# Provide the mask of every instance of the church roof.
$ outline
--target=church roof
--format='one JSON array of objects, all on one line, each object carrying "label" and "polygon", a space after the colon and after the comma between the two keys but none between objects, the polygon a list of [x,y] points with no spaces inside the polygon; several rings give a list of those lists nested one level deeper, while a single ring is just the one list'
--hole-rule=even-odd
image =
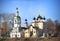
[{"label": "church roof", "polygon": [[17,8],[16,8],[17,10],[19,9]]},{"label": "church roof", "polygon": [[21,29],[25,29],[25,30],[29,28],[23,27],[21,27]]},{"label": "church roof", "polygon": [[35,16],[33,19],[34,20],[36,20]]},{"label": "church roof", "polygon": [[24,20],[27,21],[27,19]]},{"label": "church roof", "polygon": [[16,16],[16,18],[20,18],[20,16]]},{"label": "church roof", "polygon": [[45,20],[47,18],[44,17],[43,19]]},{"label": "church roof", "polygon": [[38,21],[38,18],[42,19],[42,16],[39,15],[37,18]]}]

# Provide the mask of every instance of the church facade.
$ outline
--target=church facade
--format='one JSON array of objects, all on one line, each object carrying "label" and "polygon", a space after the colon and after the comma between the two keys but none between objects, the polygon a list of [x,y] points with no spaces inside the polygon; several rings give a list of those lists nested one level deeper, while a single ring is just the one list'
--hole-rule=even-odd
[{"label": "church facade", "polygon": [[[13,38],[17,38],[15,37],[20,38],[22,37],[27,38],[31,38],[29,37],[35,38],[41,36],[41,37],[45,37],[45,34],[43,30],[44,30],[44,28],[45,16],[44,18],[41,16],[39,15],[36,19],[34,16],[33,21],[31,24],[32,25],[28,25],[27,19],[25,19],[25,27],[21,27],[21,17],[20,19],[18,8],[16,8],[16,13],[14,19],[14,26],[11,32],[10,33],[10,37]],[[41,33],[40,34],[40,32],[41,32]]]}]

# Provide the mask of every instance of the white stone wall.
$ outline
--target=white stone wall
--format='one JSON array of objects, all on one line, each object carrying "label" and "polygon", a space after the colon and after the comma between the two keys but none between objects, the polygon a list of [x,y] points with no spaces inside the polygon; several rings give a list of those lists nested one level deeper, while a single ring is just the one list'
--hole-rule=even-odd
[{"label": "white stone wall", "polygon": [[20,32],[16,33],[12,33],[14,32],[10,33],[10,38],[16,38],[17,35],[17,38],[20,38],[21,36]]},{"label": "white stone wall", "polygon": [[25,29],[24,36],[25,38],[29,38],[30,37],[30,33],[28,29],[26,31]]},{"label": "white stone wall", "polygon": [[43,29],[43,22],[39,22],[38,24],[37,22],[39,29]]}]

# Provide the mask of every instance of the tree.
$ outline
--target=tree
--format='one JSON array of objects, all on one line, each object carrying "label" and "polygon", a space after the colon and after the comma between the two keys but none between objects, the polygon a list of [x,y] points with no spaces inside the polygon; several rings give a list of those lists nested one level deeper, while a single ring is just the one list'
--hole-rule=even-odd
[{"label": "tree", "polygon": [[58,35],[60,32],[60,24],[58,20],[55,20],[56,31]]},{"label": "tree", "polygon": [[[2,35],[9,34],[10,34],[11,30],[11,27],[13,27],[13,22],[14,14],[0,14],[0,26],[3,30]],[[11,20],[11,21],[10,22],[10,20]],[[11,25],[10,26],[10,24],[11,24]]]},{"label": "tree", "polygon": [[51,35],[55,33],[56,31],[55,32],[56,28],[54,21],[50,20],[52,19],[47,19],[47,21],[48,33]]}]

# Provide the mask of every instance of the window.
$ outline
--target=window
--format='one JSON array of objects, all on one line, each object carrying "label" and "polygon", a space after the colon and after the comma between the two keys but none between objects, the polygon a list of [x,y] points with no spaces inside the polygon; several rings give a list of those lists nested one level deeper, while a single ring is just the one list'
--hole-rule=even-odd
[{"label": "window", "polygon": [[36,33],[35,30],[34,33]]},{"label": "window", "polygon": [[25,33],[27,33],[26,31]]}]

